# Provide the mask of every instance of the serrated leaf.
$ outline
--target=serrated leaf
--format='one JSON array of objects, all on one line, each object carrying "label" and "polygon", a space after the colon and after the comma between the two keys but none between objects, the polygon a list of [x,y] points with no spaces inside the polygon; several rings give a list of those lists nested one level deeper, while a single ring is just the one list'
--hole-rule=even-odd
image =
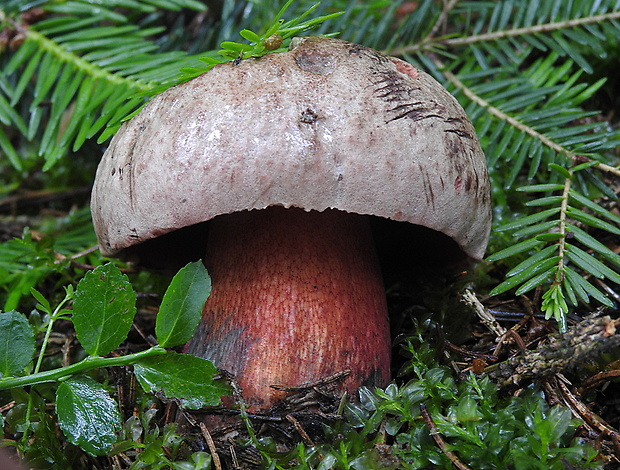
[{"label": "serrated leaf", "polygon": [[10,312],[0,313],[0,377],[11,376],[22,372],[27,365],[31,362],[35,351],[35,335],[32,327],[24,315],[15,311],[8,311]]},{"label": "serrated leaf", "polygon": [[134,365],[134,372],[140,384],[145,391],[151,393],[159,393],[163,392],[166,397],[179,399],[185,408],[198,409],[207,406],[217,406],[220,402],[220,397],[231,394],[229,387],[213,379],[218,375],[218,371],[210,361],[188,354],[180,354],[170,351],[164,355],[143,359]]},{"label": "serrated leaf", "polygon": [[190,340],[200,320],[204,304],[211,291],[211,283],[206,269],[200,260],[188,264],[175,275],[165,293],[157,316],[156,327],[156,336],[160,346],[165,347],[172,347],[183,344]]},{"label": "serrated leaf", "polygon": [[118,268],[109,263],[88,272],[78,284],[75,294],[73,310],[73,321],[77,337],[86,351],[90,355],[105,355],[117,348],[127,336],[135,314],[136,295],[126,275],[122,274]]},{"label": "serrated leaf", "polygon": [[110,397],[106,389],[100,384],[87,376],[81,375],[69,379],[63,382],[58,386],[56,398],[56,410],[59,425],[68,440],[93,456],[105,454],[111,450],[112,446],[118,439],[117,435],[122,426],[117,403]]}]

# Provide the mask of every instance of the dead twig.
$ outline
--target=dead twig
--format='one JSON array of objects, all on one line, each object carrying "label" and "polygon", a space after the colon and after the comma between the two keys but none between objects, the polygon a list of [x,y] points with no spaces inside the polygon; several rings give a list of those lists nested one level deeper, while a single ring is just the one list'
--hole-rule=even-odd
[{"label": "dead twig", "polygon": [[[564,401],[575,417],[586,423],[590,428],[594,429],[604,436],[609,437],[613,443],[618,442],[618,431],[617,431],[595,414],[574,395],[568,388],[564,382],[565,379],[560,375],[556,379],[556,383]],[[619,448],[615,450],[618,452]]]},{"label": "dead twig", "polygon": [[204,423],[200,423],[199,425],[202,434],[207,444],[212,457],[213,463],[216,470],[222,470],[222,466],[220,460],[216,447],[211,435],[208,430]]},{"label": "dead twig", "polygon": [[607,316],[598,317],[592,316],[573,326],[564,334],[550,337],[550,341],[546,343],[541,343],[536,350],[527,350],[522,354],[510,358],[504,362],[490,367],[487,372],[490,377],[497,380],[498,385],[502,387],[518,385],[525,380],[542,380],[562,372],[572,370],[608,351],[616,350],[620,345],[620,334],[616,334],[616,328],[620,324],[620,320],[614,320]]},{"label": "dead twig", "polygon": [[465,290],[460,298],[468,305],[471,306],[482,322],[485,326],[497,336],[500,337],[506,333],[506,329],[497,322],[493,314],[486,309],[471,290]]},{"label": "dead twig", "polygon": [[471,468],[462,462],[460,460],[454,453],[447,449],[447,446],[440,433],[435,423],[427,410],[425,405],[421,402],[420,407],[421,413],[425,423],[429,429],[432,437],[442,451],[450,460],[457,469],[462,470],[471,470]]},{"label": "dead twig", "polygon": [[286,419],[290,422],[301,437],[304,442],[307,446],[313,447],[316,445],[313,441],[303,428],[297,419],[290,414],[286,414]]},{"label": "dead twig", "polygon": [[271,388],[282,391],[293,392],[297,392],[312,389],[330,384],[343,379],[348,376],[352,372],[349,370],[345,370],[321,379],[316,381],[307,383],[297,386],[290,386],[275,384],[270,385]]},{"label": "dead twig", "polygon": [[587,390],[596,386],[602,383],[607,382],[616,378],[620,377],[620,372],[619,368],[614,370],[604,371],[598,373],[586,380],[584,382],[576,391],[579,395],[583,394]]}]

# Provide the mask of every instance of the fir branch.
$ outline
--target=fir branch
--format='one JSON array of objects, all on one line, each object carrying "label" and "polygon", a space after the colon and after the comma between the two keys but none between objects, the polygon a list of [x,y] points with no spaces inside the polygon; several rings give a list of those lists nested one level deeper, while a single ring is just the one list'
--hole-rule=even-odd
[{"label": "fir branch", "polygon": [[[437,31],[457,2],[452,1],[447,4],[427,36],[416,43],[393,48],[384,52],[397,56],[414,55],[426,51],[440,51],[449,50],[464,46],[468,46],[479,43],[487,43],[512,38],[553,33],[557,31],[559,32],[594,24],[599,24],[620,19],[620,11],[616,11],[566,20],[532,25],[480,34],[461,34],[456,37],[440,38],[434,37]],[[545,48],[541,44],[540,48]]]},{"label": "fir branch", "polygon": [[137,91],[145,91],[154,87],[156,84],[152,82],[147,82],[138,78],[128,77],[123,76],[117,73],[113,73],[103,68],[96,66],[90,61],[84,59],[80,56],[65,49],[59,43],[32,29],[27,29],[13,21],[14,26],[28,38],[27,40],[31,40],[37,43],[37,47],[45,52],[49,52],[61,62],[71,64],[76,72],[84,72],[86,76],[92,77],[94,79],[101,79],[112,85],[123,85],[128,87]]},{"label": "fir branch", "polygon": [[440,69],[448,81],[456,88],[462,91],[465,96],[480,107],[485,109],[489,114],[501,120],[506,122],[518,130],[538,140],[558,154],[563,154],[574,160],[578,158],[576,155],[531,127],[502,111],[475,93],[468,87],[450,70],[445,65],[439,58],[435,57],[432,60],[437,68]]},{"label": "fir branch", "polygon": [[564,155],[568,158],[575,164],[586,162],[594,162],[592,166],[600,170],[614,175],[620,177],[620,168],[609,165],[602,162],[594,161],[582,155],[578,155],[547,136],[537,131],[522,121],[504,112],[490,103],[466,85],[436,56],[432,56],[432,60],[435,65],[452,85],[463,93],[464,96],[477,105],[496,118],[506,122],[511,126],[531,137],[538,140],[544,145],[558,154]]},{"label": "fir branch", "polygon": [[562,21],[542,24],[476,35],[443,39],[436,41],[440,44],[450,47],[457,47],[485,41],[493,41],[511,37],[515,37],[533,34],[549,33],[570,28],[574,28],[590,24],[595,24],[620,19],[620,11]]}]

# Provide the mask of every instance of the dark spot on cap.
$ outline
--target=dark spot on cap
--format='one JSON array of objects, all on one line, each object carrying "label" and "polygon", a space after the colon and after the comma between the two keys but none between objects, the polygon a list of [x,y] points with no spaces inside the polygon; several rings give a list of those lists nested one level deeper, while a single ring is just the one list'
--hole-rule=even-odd
[{"label": "dark spot on cap", "polygon": [[300,122],[310,124],[314,123],[318,118],[318,116],[316,112],[309,108],[308,108],[301,113]]}]

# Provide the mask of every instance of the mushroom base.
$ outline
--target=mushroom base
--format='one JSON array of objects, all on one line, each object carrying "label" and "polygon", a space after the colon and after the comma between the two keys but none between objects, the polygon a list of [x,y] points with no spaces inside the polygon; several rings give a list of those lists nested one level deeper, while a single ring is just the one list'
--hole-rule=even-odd
[{"label": "mushroom base", "polygon": [[352,372],[341,384],[342,390],[353,394],[359,386],[386,386],[390,379],[390,337],[386,302],[382,278],[367,217],[333,210],[308,212],[295,208],[271,207],[266,209],[220,216],[211,221],[205,263],[212,279],[212,292],[204,307],[202,321],[194,337],[186,347],[186,352],[211,360],[216,366],[232,373],[241,387],[245,401],[254,410],[267,408],[287,394],[269,387],[274,384],[295,387],[347,370]]}]

